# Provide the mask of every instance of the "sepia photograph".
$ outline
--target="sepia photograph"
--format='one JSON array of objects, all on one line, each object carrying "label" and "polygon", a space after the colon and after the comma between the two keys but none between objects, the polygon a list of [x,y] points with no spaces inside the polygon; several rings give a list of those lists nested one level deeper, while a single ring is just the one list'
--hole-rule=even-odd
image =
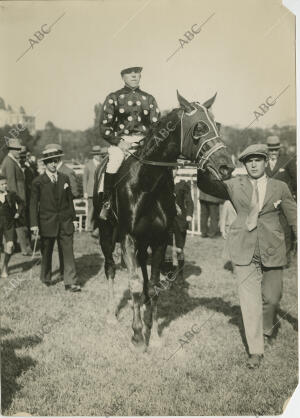
[{"label": "sepia photograph", "polygon": [[276,416],[284,413],[298,385],[297,161],[296,0],[290,0],[290,10],[283,0],[40,0],[34,1],[0,1],[0,203],[1,415],[6,416]]}]

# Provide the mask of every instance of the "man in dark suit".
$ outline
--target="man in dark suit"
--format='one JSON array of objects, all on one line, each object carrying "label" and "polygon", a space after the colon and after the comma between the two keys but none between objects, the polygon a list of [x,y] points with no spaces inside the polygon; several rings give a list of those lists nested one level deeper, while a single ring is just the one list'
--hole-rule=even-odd
[{"label": "man in dark suit", "polygon": [[265,173],[267,165],[268,149],[265,144],[255,144],[246,148],[238,158],[245,165],[248,175],[240,176],[224,181],[212,180],[207,172],[198,172],[198,187],[205,192],[226,200],[230,199],[237,213],[237,217],[231,226],[228,239],[229,252],[234,266],[237,279],[240,302],[245,330],[250,356],[248,363],[249,368],[259,367],[264,351],[264,342],[270,344],[275,322],[276,313],[282,292],[282,285],[283,267],[286,263],[286,248],[283,230],[279,218],[281,209],[292,227],[296,235],[297,229],[297,212],[296,203],[288,187],[284,182],[267,177]]},{"label": "man in dark suit", "polygon": [[[269,157],[268,164],[266,168],[266,174],[270,177],[275,178],[284,182],[287,184],[293,196],[296,198],[297,192],[297,175],[296,158],[296,154],[292,156],[284,155],[280,152],[281,144],[278,136],[269,136],[267,139],[268,153]],[[284,230],[285,237],[286,243],[288,266],[290,262],[290,256],[293,245],[292,241],[292,231],[283,213],[281,211],[280,216],[280,221]]]},{"label": "man in dark suit", "polygon": [[23,255],[28,256],[32,255],[32,252],[28,235],[28,229],[26,225],[25,217],[26,197],[25,180],[25,176],[24,171],[20,163],[20,154],[22,147],[18,139],[16,138],[10,138],[10,139],[7,145],[9,151],[8,154],[3,161],[1,169],[2,174],[7,178],[8,184],[8,188],[11,192],[15,192],[22,201],[23,203],[24,211],[20,215],[20,217],[16,226],[16,231],[18,239],[21,249]]},{"label": "man in dark suit", "polygon": [[296,155],[291,156],[287,155],[282,155],[280,152],[281,144],[278,136],[270,136],[267,138],[268,154],[269,157],[268,162],[266,169],[266,173],[268,177],[276,178],[278,180],[285,182],[288,186],[293,196],[296,196],[297,192],[297,174],[296,159]]},{"label": "man in dark suit", "polygon": [[30,204],[30,199],[32,183],[35,177],[39,176],[38,175],[37,169],[32,165],[30,165],[27,159],[27,151],[25,146],[22,146],[22,148],[20,152],[20,164],[22,168],[24,174],[25,180],[25,188],[26,202],[24,218],[24,223],[28,229],[29,227],[30,229],[30,216],[29,212]]},{"label": "man in dark suit", "polygon": [[39,176],[33,181],[32,186],[30,207],[31,229],[35,235],[40,233],[41,239],[42,262],[41,267],[41,281],[48,286],[51,285],[52,253],[55,242],[57,239],[60,264],[60,271],[63,276],[65,284],[65,289],[73,292],[77,292],[81,290],[80,286],[76,283],[77,279],[73,249],[74,222],[76,218],[69,178],[64,174],[57,172],[57,165],[60,159],[63,154],[60,145],[54,144],[50,144],[45,147],[42,158],[46,166],[45,173]]},{"label": "man in dark suit", "polygon": [[212,238],[216,237],[220,233],[219,224],[219,215],[220,205],[224,201],[215,197],[200,191],[200,198],[199,196],[200,204],[200,222],[201,236],[206,239],[207,237]]},{"label": "man in dark suit", "polygon": [[[14,245],[13,244],[15,228],[15,223],[16,219],[18,219],[23,208],[23,203],[22,201],[15,192],[11,192],[7,190],[7,181],[6,177],[0,174],[0,245],[1,263],[0,267],[1,271],[1,278],[8,278],[8,264],[11,256],[13,252]],[[1,254],[2,250],[3,238],[5,239],[5,244],[3,250],[3,254]]]}]

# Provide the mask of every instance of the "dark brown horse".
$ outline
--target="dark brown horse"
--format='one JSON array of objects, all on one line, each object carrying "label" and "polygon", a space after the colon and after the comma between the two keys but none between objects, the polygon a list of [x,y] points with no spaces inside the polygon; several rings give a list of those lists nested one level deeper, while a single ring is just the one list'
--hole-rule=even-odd
[{"label": "dark brown horse", "polygon": [[[116,183],[116,206],[115,210],[117,221],[99,221],[100,235],[100,243],[105,259],[105,273],[108,280],[109,290],[109,311],[112,316],[116,315],[116,307],[114,299],[114,288],[115,266],[113,255],[117,236],[121,243],[122,252],[129,274],[129,286],[133,304],[133,333],[132,342],[139,347],[146,348],[149,342],[151,331],[153,324],[153,332],[157,337],[157,307],[158,295],[156,289],[159,285],[161,265],[163,261],[168,237],[168,230],[176,213],[173,192],[173,181],[170,167],[176,163],[177,158],[181,155],[201,168],[207,167],[219,178],[225,177],[232,168],[231,160],[220,137],[213,117],[209,110],[215,100],[215,96],[202,105],[197,102],[190,103],[178,94],[180,108],[174,110],[160,120],[152,129],[145,139],[144,144],[137,153],[126,159],[119,171]],[[150,246],[152,253],[150,279],[147,270],[147,250]],[[94,201],[99,213],[99,196],[96,192]]]}]

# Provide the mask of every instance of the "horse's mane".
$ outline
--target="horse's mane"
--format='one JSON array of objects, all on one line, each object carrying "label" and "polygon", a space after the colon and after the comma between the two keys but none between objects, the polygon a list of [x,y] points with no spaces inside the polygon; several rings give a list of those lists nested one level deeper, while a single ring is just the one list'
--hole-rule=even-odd
[{"label": "horse's mane", "polygon": [[157,151],[165,142],[168,138],[164,138],[160,132],[164,128],[168,133],[167,127],[168,123],[172,121],[172,126],[175,126],[178,119],[178,108],[175,108],[166,115],[162,117],[159,121],[151,126],[150,129],[144,139],[144,143],[142,147],[138,150],[137,154],[140,158],[144,158],[145,156],[149,156]]}]

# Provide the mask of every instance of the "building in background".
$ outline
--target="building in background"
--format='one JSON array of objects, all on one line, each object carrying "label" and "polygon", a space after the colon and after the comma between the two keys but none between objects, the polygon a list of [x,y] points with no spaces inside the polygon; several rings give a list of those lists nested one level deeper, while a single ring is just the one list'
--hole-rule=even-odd
[{"label": "building in background", "polygon": [[34,135],[36,131],[35,126],[35,117],[33,116],[27,115],[23,106],[20,106],[18,111],[13,110],[10,105],[5,106],[5,102],[0,96],[0,127],[18,125],[16,124],[21,124],[26,127],[31,135]]}]

